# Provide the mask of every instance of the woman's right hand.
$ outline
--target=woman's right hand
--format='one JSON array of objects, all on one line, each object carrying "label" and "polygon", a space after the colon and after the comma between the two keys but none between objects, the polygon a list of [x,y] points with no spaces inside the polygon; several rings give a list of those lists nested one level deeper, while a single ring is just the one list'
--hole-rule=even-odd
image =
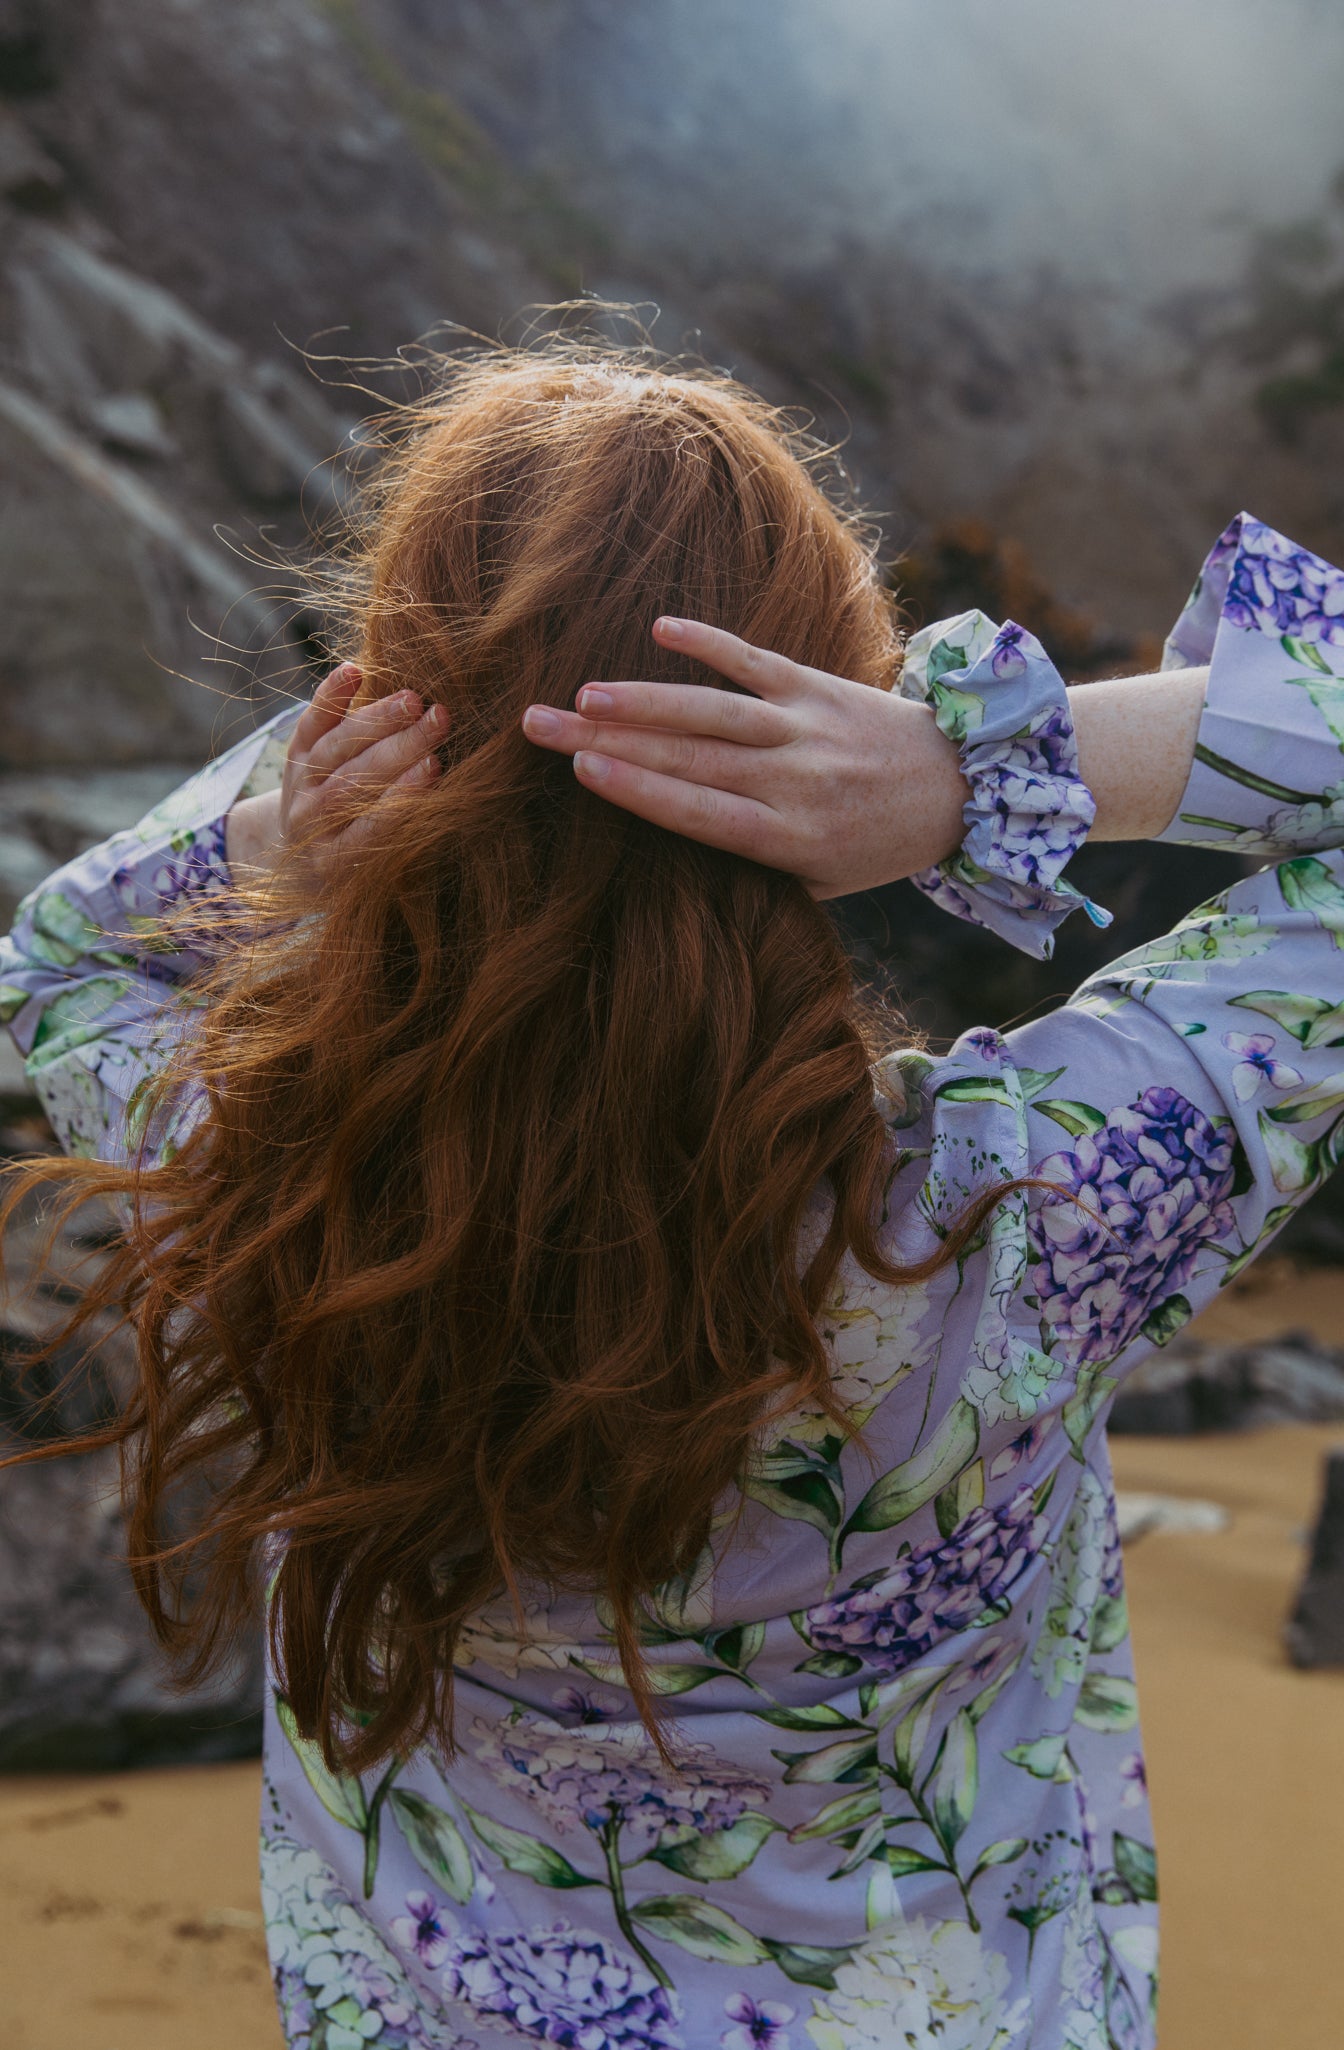
[{"label": "woman's right hand", "polygon": [[880,689],[844,680],[753,647],[726,631],[687,620],[659,619],[653,632],[660,645],[687,655],[739,686],[739,690],[627,681],[586,685],[572,713],[535,705],[523,715],[523,730],[537,745],[573,756],[576,776],[593,793],[662,827],[799,876],[814,898],[828,899],[893,881],[944,860],[961,843],[966,789],[955,746],[940,733],[928,708]]}]

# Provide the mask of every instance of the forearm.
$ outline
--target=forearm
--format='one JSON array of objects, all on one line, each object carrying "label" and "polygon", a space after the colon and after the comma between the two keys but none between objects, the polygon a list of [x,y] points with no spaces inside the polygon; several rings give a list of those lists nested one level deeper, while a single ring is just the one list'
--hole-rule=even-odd
[{"label": "forearm", "polygon": [[1144,840],[1156,837],[1170,824],[1188,783],[1209,675],[1208,665],[1073,687],[1068,693],[1077,741],[1081,774],[1097,803],[1096,817],[1089,836],[1093,840]]}]

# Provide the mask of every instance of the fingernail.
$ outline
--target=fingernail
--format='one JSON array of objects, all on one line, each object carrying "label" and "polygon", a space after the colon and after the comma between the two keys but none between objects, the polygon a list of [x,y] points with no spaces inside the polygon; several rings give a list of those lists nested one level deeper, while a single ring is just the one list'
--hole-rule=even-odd
[{"label": "fingernail", "polygon": [[361,679],[361,673],[357,665],[353,663],[342,663],[336,672],[336,678],[340,688],[345,689],[350,688],[358,684]]},{"label": "fingernail", "polygon": [[441,765],[435,755],[431,753],[423,758],[418,766],[421,777],[426,780],[432,779],[439,773]]},{"label": "fingernail", "polygon": [[684,628],[681,622],[675,619],[663,617],[656,622],[656,629],[662,639],[674,641],[684,638]]},{"label": "fingernail", "polygon": [[400,694],[398,700],[398,708],[405,713],[419,713],[421,706],[421,701],[415,692],[407,691]]},{"label": "fingernail", "polygon": [[586,715],[596,715],[608,713],[614,710],[614,700],[609,692],[593,686],[587,686],[579,693],[578,706],[580,712]]},{"label": "fingernail", "polygon": [[429,709],[424,716],[424,723],[429,730],[438,731],[446,728],[448,721],[448,715],[447,708],[441,704],[436,704]]},{"label": "fingernail", "polygon": [[580,751],[574,755],[574,769],[588,780],[600,782],[609,776],[611,768],[611,761],[600,753],[588,751]]},{"label": "fingernail", "polygon": [[533,706],[528,708],[523,717],[523,725],[525,733],[534,738],[554,737],[561,730],[561,722],[556,712],[541,706]]}]

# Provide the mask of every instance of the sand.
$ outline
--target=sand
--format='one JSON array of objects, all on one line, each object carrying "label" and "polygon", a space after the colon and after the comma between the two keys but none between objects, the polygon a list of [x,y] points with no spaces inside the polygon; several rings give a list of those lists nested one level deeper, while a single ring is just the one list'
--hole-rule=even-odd
[{"label": "sand", "polygon": [[[1119,1486],[1214,1499],[1232,1513],[1227,1529],[1210,1535],[1150,1534],[1129,1549],[1128,1573],[1164,1901],[1162,2050],[1336,2050],[1344,2036],[1344,1673],[1298,1673],[1285,1662],[1279,1630],[1303,1565],[1303,1541],[1316,1504],[1322,1453],[1344,1439],[1344,1427],[1284,1426],[1248,1434],[1180,1440],[1118,1439],[1112,1444]],[[257,1767],[245,1765],[91,1776],[0,1779],[0,2042],[5,2050],[281,2050],[256,1897]],[[1269,1262],[1201,1321],[1201,1334],[1226,1341],[1303,1328],[1344,1344],[1344,1281],[1330,1273],[1299,1273]]]}]

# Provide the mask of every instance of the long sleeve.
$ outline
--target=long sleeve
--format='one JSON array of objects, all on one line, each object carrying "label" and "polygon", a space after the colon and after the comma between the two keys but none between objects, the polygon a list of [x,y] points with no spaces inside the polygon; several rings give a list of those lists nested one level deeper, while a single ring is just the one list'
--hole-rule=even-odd
[{"label": "long sleeve", "polygon": [[[12,932],[0,943],[0,1020],[8,1025],[41,1102],[65,1151],[110,1159],[122,1155],[137,1134],[133,1115],[146,1083],[190,1025],[192,983],[202,959],[186,945],[170,949],[153,929],[160,915],[185,902],[214,896],[229,886],[224,819],[233,802],[277,784],[289,737],[304,705],[290,706],[189,778],[135,825],[88,850],[56,871],[20,903]],[[168,1145],[190,1106],[179,1106],[156,1140]]]}]

